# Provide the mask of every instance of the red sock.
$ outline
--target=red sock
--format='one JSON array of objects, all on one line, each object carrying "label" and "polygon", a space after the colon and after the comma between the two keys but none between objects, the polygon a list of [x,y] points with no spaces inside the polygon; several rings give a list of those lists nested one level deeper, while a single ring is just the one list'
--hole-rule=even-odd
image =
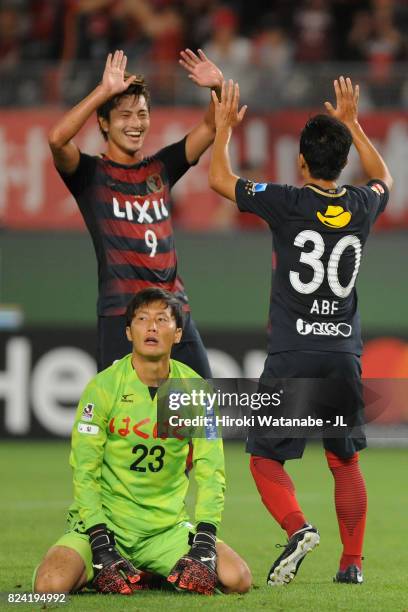
[{"label": "red sock", "polygon": [[263,502],[266,507],[275,519],[287,533],[289,538],[296,531],[302,528],[305,523],[307,522],[300,508],[296,498],[294,486],[292,481],[280,462],[262,457],[251,455],[250,462],[250,469]]},{"label": "red sock", "polygon": [[366,519],[367,505],[367,498],[365,484],[358,461],[358,452],[348,459],[342,459],[326,450],[327,461],[335,481],[335,504],[341,539],[343,546],[343,552],[340,562],[340,570],[344,571],[349,565],[355,565],[361,569],[362,552]]}]

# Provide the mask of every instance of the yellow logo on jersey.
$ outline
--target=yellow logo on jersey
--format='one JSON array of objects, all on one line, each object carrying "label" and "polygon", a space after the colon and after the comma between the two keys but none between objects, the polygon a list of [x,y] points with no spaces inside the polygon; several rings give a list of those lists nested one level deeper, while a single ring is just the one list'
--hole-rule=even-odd
[{"label": "yellow logo on jersey", "polygon": [[321,223],[328,227],[333,228],[342,228],[348,225],[350,221],[352,216],[350,212],[346,211],[340,206],[335,206],[329,205],[324,215],[317,211],[317,217]]}]

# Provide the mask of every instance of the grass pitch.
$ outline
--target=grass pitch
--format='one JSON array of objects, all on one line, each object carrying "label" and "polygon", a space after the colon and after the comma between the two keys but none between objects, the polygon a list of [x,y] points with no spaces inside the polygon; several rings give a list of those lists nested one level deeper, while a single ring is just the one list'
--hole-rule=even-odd
[{"label": "grass pitch", "polygon": [[292,584],[277,588],[267,587],[265,581],[270,565],[280,553],[273,544],[285,542],[285,535],[262,505],[248,469],[248,458],[241,443],[226,443],[227,488],[226,505],[220,536],[247,560],[253,574],[254,586],[249,594],[207,597],[194,595],[162,592],[138,593],[130,598],[89,594],[70,596],[66,606],[31,604],[8,604],[4,593],[29,591],[33,569],[47,550],[63,532],[65,512],[71,500],[71,476],[68,464],[69,446],[65,443],[47,442],[2,442],[0,446],[0,461],[2,477],[2,489],[0,501],[1,532],[0,537],[0,610],[19,610],[60,609],[70,611],[107,610],[138,611],[167,609],[172,612],[194,609],[215,610],[269,610],[283,612],[295,610],[361,612],[408,612],[408,554],[406,520],[408,504],[407,469],[407,452],[403,449],[369,449],[361,453],[361,463],[367,482],[369,505],[364,568],[365,583],[361,585],[338,585],[332,583],[341,549],[333,502],[333,481],[320,446],[309,446],[302,461],[287,462],[288,469],[296,484],[299,500],[308,519],[320,529],[321,545],[307,557]]}]

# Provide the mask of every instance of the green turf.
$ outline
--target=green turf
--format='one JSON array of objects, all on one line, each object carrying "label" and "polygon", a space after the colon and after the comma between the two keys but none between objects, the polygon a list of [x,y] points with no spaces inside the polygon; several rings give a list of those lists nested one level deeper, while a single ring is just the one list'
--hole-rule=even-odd
[{"label": "green turf", "polygon": [[[289,611],[293,610],[361,612],[408,612],[408,591],[407,574],[408,562],[406,520],[408,501],[406,449],[370,449],[362,453],[362,466],[367,479],[369,498],[369,509],[364,568],[365,584],[361,586],[336,585],[332,583],[340,551],[340,547],[332,501],[332,477],[325,464],[323,453],[319,447],[308,448],[303,461],[289,462],[289,470],[297,486],[299,500],[308,518],[318,526],[321,534],[321,545],[305,561],[296,579],[291,585],[275,589],[265,587],[265,575],[278,552],[273,545],[286,539],[261,504],[247,468],[247,459],[241,444],[233,443],[226,446],[227,478],[226,504],[221,537],[246,559],[253,572],[254,589],[246,596],[216,596],[212,598],[159,592],[136,594],[130,599],[117,596],[83,595],[71,596],[68,604],[61,610],[124,610],[128,611],[157,610],[224,609]],[[0,509],[2,527],[0,553],[0,592],[29,590],[33,568],[64,529],[64,514],[71,497],[70,471],[67,464],[69,448],[65,443],[0,443],[0,462],[3,482]],[[7,606],[2,595],[0,610],[39,610],[39,604]]]}]

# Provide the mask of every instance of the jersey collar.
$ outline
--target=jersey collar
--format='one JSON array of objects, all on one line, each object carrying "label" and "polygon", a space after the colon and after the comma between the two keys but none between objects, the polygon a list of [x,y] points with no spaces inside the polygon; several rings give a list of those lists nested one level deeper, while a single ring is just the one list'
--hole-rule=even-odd
[{"label": "jersey collar", "polygon": [[147,158],[144,158],[139,162],[132,164],[124,164],[116,162],[111,159],[104,153],[103,153],[98,156],[105,162],[114,167],[126,169],[137,169],[141,167],[145,164],[145,159]]},{"label": "jersey collar", "polygon": [[[147,385],[144,385],[140,379],[136,371],[133,366],[132,361],[132,353],[131,353],[127,356],[128,358],[128,368],[129,372],[133,373],[133,374],[141,384],[147,387]],[[174,377],[174,372],[173,359],[170,359],[169,364],[169,374],[167,380]]]},{"label": "jersey collar", "polygon": [[344,196],[346,193],[346,189],[345,187],[341,187],[334,189],[325,190],[313,184],[306,184],[305,186],[320,195],[331,198],[336,198]]}]

